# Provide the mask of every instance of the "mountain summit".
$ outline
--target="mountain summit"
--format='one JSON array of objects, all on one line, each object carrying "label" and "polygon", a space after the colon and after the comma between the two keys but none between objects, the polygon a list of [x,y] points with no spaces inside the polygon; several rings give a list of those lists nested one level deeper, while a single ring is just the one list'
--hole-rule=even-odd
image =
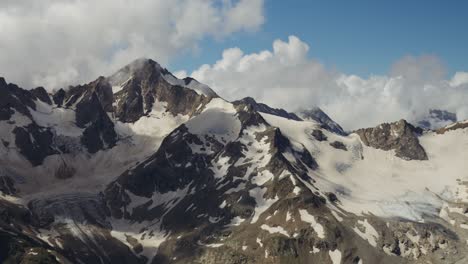
[{"label": "mountain summit", "polygon": [[324,128],[333,132],[337,133],[341,135],[346,135],[345,131],[343,129],[339,124],[334,121],[324,112],[318,107],[312,107],[314,108],[304,110],[300,110],[298,114],[301,117],[305,120],[311,120],[316,121],[321,123]]},{"label": "mountain summit", "polygon": [[433,131],[416,127],[403,120],[347,133],[319,108],[292,113],[260,103],[249,97],[231,103],[223,99],[207,86],[191,78],[178,79],[152,59],[138,59],[110,76],[49,94],[41,87],[31,90],[25,90],[0,78],[0,245],[0,259],[6,263],[361,263],[464,263],[467,259],[467,182],[468,138],[466,122],[458,122]]}]

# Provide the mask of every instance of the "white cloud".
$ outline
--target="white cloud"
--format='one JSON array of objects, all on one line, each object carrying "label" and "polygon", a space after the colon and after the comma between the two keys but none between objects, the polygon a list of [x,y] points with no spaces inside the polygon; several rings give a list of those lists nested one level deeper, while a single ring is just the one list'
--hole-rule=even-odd
[{"label": "white cloud", "polygon": [[263,15],[259,15],[258,11],[263,9],[264,0],[240,0],[235,6],[231,6],[233,5],[227,1],[229,7],[226,11],[226,19],[224,27],[224,33],[231,33],[240,30],[240,29],[248,31],[256,30],[264,23],[264,19]]},{"label": "white cloud", "polygon": [[117,68],[139,57],[152,57],[164,65],[181,52],[189,52],[197,49],[198,42],[205,37],[221,38],[236,32],[257,30],[264,22],[264,0],[141,0],[137,1],[127,0],[102,0],[98,1],[88,0],[2,0],[0,6],[0,74],[6,77],[8,81],[17,83],[25,87],[43,85],[52,88],[72,83],[84,82],[96,78],[98,74],[108,74]]},{"label": "white cloud", "polygon": [[456,72],[452,79],[451,78],[450,85],[453,86],[459,86],[468,84],[468,72]]},{"label": "white cloud", "polygon": [[182,71],[178,71],[171,73],[175,76],[180,79],[182,79],[188,77],[188,73],[184,70],[180,70]]},{"label": "white cloud", "polygon": [[282,107],[292,111],[301,108],[320,106],[338,122],[349,130],[404,118],[410,121],[418,120],[427,114],[429,109],[435,108],[455,112],[461,120],[468,118],[468,73],[458,72],[450,81],[444,80],[445,72],[443,65],[435,56],[405,57],[395,63],[389,75],[362,77],[340,73],[329,69],[317,61],[308,58],[309,46],[294,36],[290,36],[287,42],[280,40],[274,41],[272,51],[265,50],[258,53],[246,54],[238,48],[232,48],[224,51],[221,59],[212,65],[203,65],[192,73],[191,76],[211,86],[220,95],[232,101],[248,95],[276,107]]}]

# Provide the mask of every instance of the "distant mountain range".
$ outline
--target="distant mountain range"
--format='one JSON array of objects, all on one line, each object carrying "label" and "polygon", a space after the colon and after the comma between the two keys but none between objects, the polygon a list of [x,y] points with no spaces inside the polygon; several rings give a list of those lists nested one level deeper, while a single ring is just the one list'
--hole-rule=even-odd
[{"label": "distant mountain range", "polygon": [[231,102],[220,97],[209,87],[191,78],[179,79],[152,59],[138,59],[109,77],[101,77],[90,83],[61,89],[50,95],[43,87],[25,90],[0,78],[0,248],[0,260],[4,263],[330,263],[468,263],[468,122],[458,122],[454,114],[441,110],[431,110],[427,117],[414,125],[402,120],[347,132],[319,108],[313,107],[293,113],[257,102],[249,97]]}]

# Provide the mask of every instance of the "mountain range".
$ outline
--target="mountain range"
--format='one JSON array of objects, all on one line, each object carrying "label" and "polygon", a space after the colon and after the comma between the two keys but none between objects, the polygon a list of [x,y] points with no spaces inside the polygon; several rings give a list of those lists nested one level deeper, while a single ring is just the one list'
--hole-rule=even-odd
[{"label": "mountain range", "polygon": [[320,108],[314,107],[293,113],[261,103],[250,97],[230,102],[222,98],[209,87],[192,78],[179,79],[152,59],[138,59],[109,76],[101,77],[87,84],[73,86],[50,93],[42,87],[27,90],[0,78],[0,246],[0,262],[5,263],[263,263],[365,263],[468,263],[468,123],[443,110],[431,110],[427,119],[415,124],[402,120],[347,132]]}]

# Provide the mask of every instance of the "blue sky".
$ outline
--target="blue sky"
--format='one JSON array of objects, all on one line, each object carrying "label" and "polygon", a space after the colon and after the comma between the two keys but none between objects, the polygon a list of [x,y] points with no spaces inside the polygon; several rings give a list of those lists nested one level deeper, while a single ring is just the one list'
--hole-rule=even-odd
[{"label": "blue sky", "polygon": [[256,52],[270,48],[274,39],[286,39],[290,35],[295,35],[310,46],[309,56],[323,63],[330,68],[335,68],[341,72],[363,76],[387,73],[394,62],[407,55],[419,56],[427,54],[438,56],[445,65],[448,74],[453,74],[456,70],[468,70],[468,1],[425,1],[421,0],[405,1],[374,1],[370,0],[350,1],[329,0],[325,1],[299,0],[293,1],[266,0],[265,5],[265,22],[256,33],[236,33],[222,40],[205,39],[201,42],[199,51],[195,53],[188,52],[171,61],[169,68],[173,70],[185,69],[190,72],[205,63],[212,64],[220,58],[223,50],[232,47],[238,47],[246,53]]}]

